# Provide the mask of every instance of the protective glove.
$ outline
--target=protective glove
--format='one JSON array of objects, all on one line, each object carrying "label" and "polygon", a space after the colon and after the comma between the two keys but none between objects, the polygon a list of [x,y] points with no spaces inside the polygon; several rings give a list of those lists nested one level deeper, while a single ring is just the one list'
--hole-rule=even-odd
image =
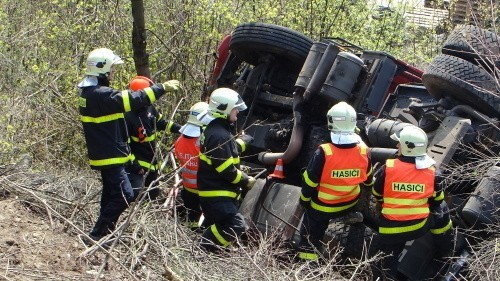
[{"label": "protective glove", "polygon": [[162,84],[165,91],[166,92],[173,92],[178,91],[181,87],[180,82],[177,80],[170,80],[166,82],[165,82]]},{"label": "protective glove", "polygon": [[249,144],[253,142],[254,140],[254,138],[250,135],[244,134],[240,136],[239,139],[241,139],[245,144]]},{"label": "protective glove", "polygon": [[182,127],[183,126],[179,124],[172,121],[169,121],[167,127],[167,128],[170,133],[174,133],[178,134],[180,130]]},{"label": "protective glove", "polygon": [[255,185],[256,181],[256,179],[254,177],[250,176],[249,176],[247,185],[246,186],[247,189],[249,190]]},{"label": "protective glove", "polygon": [[240,147],[240,152],[245,152],[247,148],[247,145],[251,143],[254,140],[252,136],[242,133],[242,135],[238,138],[236,140],[236,144],[237,142]]}]

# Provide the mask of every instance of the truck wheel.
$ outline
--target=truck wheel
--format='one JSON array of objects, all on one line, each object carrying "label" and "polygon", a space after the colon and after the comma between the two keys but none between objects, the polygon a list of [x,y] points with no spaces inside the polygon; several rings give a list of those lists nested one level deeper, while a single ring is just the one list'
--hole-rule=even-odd
[{"label": "truck wheel", "polygon": [[276,25],[263,23],[244,23],[237,26],[232,33],[230,44],[230,50],[237,56],[241,58],[246,62],[253,65],[257,65],[264,54],[271,54],[282,60],[289,61],[298,69],[302,66],[308,54],[313,42],[310,38],[298,32],[288,28]]},{"label": "truck wheel", "polygon": [[496,60],[499,65],[498,57],[500,53],[500,43],[497,34],[476,26],[470,25],[458,25],[449,35],[442,48],[442,53],[445,54],[458,57],[476,64],[479,62],[482,65],[487,69],[492,69],[492,63]]},{"label": "truck wheel", "polygon": [[423,83],[431,95],[437,99],[448,96],[469,105],[487,115],[496,117],[500,117],[500,91],[495,82],[495,78],[488,73],[483,69],[471,63],[460,58],[442,54],[437,56],[422,76]]}]

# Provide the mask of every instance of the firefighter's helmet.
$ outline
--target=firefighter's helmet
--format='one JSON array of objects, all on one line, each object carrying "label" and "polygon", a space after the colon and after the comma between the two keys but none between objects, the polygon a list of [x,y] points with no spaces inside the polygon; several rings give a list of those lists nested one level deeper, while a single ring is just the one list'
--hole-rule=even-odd
[{"label": "firefighter's helmet", "polygon": [[131,80],[129,84],[129,88],[133,91],[136,91],[144,89],[151,86],[153,83],[153,81],[147,77],[141,76],[136,76]]},{"label": "firefighter's helmet", "polygon": [[427,134],[420,128],[416,126],[412,125],[413,126],[406,126],[400,131],[392,135],[391,134],[391,138],[399,142],[400,146],[400,150],[402,155],[415,157],[420,156],[425,156],[426,154],[428,142]]},{"label": "firefighter's helmet", "polygon": [[223,118],[227,118],[233,109],[236,108],[240,111],[247,109],[246,105],[239,94],[235,91],[231,89],[227,88],[218,88],[212,92],[209,101],[209,105],[208,110],[212,116],[217,118],[221,117]]},{"label": "firefighter's helmet", "polygon": [[118,64],[122,64],[123,60],[111,50],[106,48],[99,48],[91,51],[87,58],[86,75],[101,77],[106,77],[109,75],[112,66]]},{"label": "firefighter's helmet", "polygon": [[191,107],[189,110],[189,115],[187,123],[192,124],[198,126],[203,126],[203,125],[197,118],[198,115],[203,112],[207,110],[209,106],[208,103],[204,102],[198,102],[191,106]]},{"label": "firefighter's helmet", "polygon": [[356,112],[354,108],[345,102],[339,102],[330,109],[327,114],[328,128],[331,132],[350,133],[354,133],[356,126]]}]

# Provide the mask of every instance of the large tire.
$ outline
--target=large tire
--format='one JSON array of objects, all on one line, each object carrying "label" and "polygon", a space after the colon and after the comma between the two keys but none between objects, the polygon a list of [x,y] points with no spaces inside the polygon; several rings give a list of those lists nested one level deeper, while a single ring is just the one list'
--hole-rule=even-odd
[{"label": "large tire", "polygon": [[500,92],[493,76],[492,76],[483,69],[469,62],[459,58],[447,55],[438,55],[422,76],[423,83],[431,95],[437,99],[448,96],[469,105],[485,114],[491,116],[500,117]]},{"label": "large tire", "polygon": [[458,57],[476,64],[479,62],[489,70],[492,70],[492,62],[499,60],[500,50],[500,43],[497,34],[476,26],[470,25],[458,25],[449,35],[442,48],[442,53]]},{"label": "large tire", "polygon": [[244,23],[237,26],[232,33],[230,45],[230,50],[237,56],[241,58],[246,62],[253,65],[257,65],[264,54],[271,54],[276,56],[276,58],[291,62],[293,66],[300,70],[308,54],[313,42],[310,38],[298,32],[288,28],[276,25],[263,23]]}]

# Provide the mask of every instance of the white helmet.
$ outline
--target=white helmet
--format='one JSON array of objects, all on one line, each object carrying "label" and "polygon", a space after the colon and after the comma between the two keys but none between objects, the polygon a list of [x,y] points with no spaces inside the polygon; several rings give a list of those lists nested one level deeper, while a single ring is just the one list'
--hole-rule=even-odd
[{"label": "white helmet", "polygon": [[227,88],[218,88],[212,92],[210,97],[208,110],[210,111],[211,115],[217,118],[227,118],[232,110],[236,108],[240,111],[246,110],[247,106],[246,105],[239,94],[235,91],[231,89]]},{"label": "white helmet", "polygon": [[328,129],[333,132],[347,133],[351,133],[355,132],[357,115],[355,109],[351,106],[345,102],[339,102],[330,109],[327,114]]},{"label": "white helmet", "polygon": [[412,157],[421,156],[425,156],[426,154],[428,142],[427,134],[420,128],[412,125],[413,126],[406,126],[400,131],[391,135],[391,138],[399,142],[401,154],[405,156],[414,156]]},{"label": "white helmet", "polygon": [[86,75],[101,77],[107,77],[111,69],[112,65],[123,64],[123,60],[118,56],[111,50],[106,48],[99,48],[91,51],[87,58]]},{"label": "white helmet", "polygon": [[198,115],[203,112],[207,110],[209,106],[208,103],[204,102],[198,102],[196,103],[190,107],[189,111],[189,115],[187,123],[192,124],[198,126],[203,126],[203,122],[202,124],[197,118]]}]

